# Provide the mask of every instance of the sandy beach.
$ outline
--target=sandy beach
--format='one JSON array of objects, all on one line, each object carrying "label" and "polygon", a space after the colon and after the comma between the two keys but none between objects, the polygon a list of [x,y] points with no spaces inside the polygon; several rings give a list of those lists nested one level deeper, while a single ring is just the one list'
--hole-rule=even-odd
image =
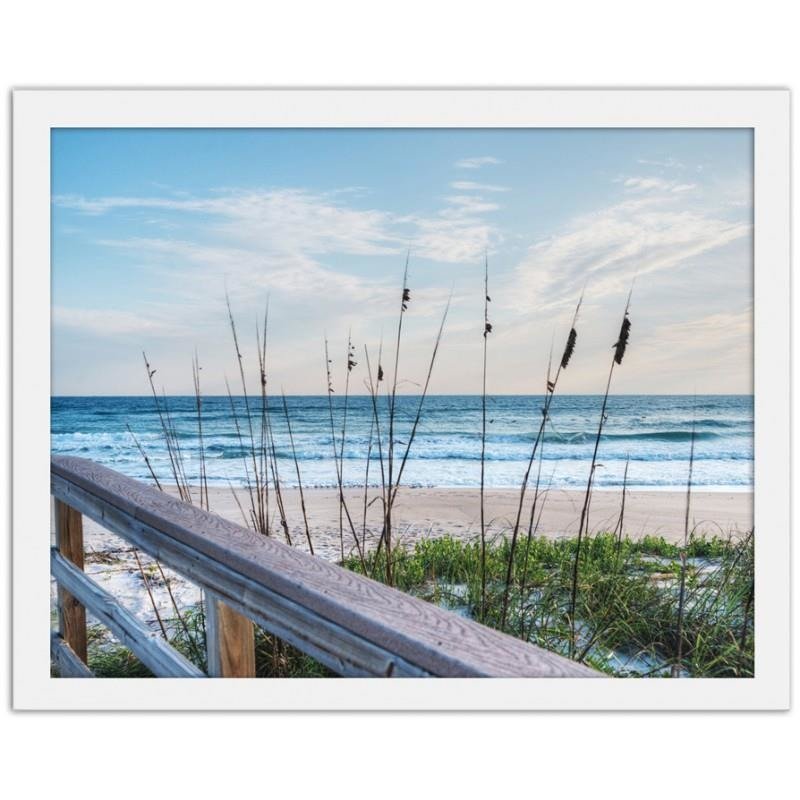
[{"label": "sandy beach", "polygon": [[[409,545],[422,538],[448,535],[468,539],[478,535],[480,524],[480,495],[477,489],[401,488],[393,511],[397,539]],[[671,541],[680,541],[683,536],[686,497],[685,492],[659,491],[632,491],[627,494],[624,526],[626,534],[632,538],[658,534]],[[725,534],[750,530],[753,518],[752,494],[747,492],[698,492],[692,494],[691,524],[701,535]],[[337,490],[315,489],[305,491],[307,514],[316,550],[327,557],[336,557],[339,545],[339,506]],[[558,537],[576,535],[584,496],[580,491],[552,490],[545,496],[538,533],[544,536]],[[501,536],[513,528],[519,501],[519,489],[493,489],[485,492],[487,528],[489,537]],[[621,492],[596,490],[591,498],[589,530],[595,532],[614,529],[619,518]],[[306,540],[298,491],[284,490],[283,497],[293,542],[301,547]],[[241,523],[242,515],[229,489],[210,489],[211,508],[222,516]],[[374,541],[380,535],[381,515],[380,490],[368,491],[367,539]],[[360,534],[363,528],[364,490],[345,490],[345,500],[356,528]],[[522,517],[528,523],[531,496],[529,492]],[[345,551],[352,535],[345,517]],[[239,493],[241,504],[247,512],[247,494]]]},{"label": "sandy beach", "polygon": [[[394,509],[395,540],[410,546],[419,539],[449,535],[468,540],[478,535],[480,522],[479,491],[475,489],[401,488]],[[624,527],[626,536],[637,538],[647,535],[657,535],[677,543],[683,536],[686,497],[683,491],[629,491],[626,500]],[[690,525],[700,534],[711,536],[741,533],[752,528],[753,496],[750,492],[699,492],[692,493]],[[304,492],[309,525],[316,553],[331,560],[340,555],[338,491],[331,489],[309,489]],[[583,499],[583,492],[552,489],[545,497],[537,534],[550,537],[572,536],[577,533]],[[519,491],[515,489],[492,489],[485,494],[488,537],[493,538],[507,534],[513,527],[518,505]],[[616,491],[594,491],[589,514],[589,531],[596,532],[615,529],[619,517],[621,493]],[[293,545],[307,549],[299,492],[286,488],[283,497]],[[211,487],[209,491],[212,511],[241,525],[245,521],[230,489]],[[380,534],[381,513],[380,489],[370,489],[367,495],[367,541],[375,543]],[[358,534],[363,535],[364,490],[345,490],[345,499]],[[95,523],[85,520],[86,547],[100,551],[109,549],[109,535]],[[345,553],[351,552],[353,539],[345,516]],[[247,514],[249,500],[245,490],[236,490],[239,501]],[[529,518],[530,496],[526,499],[523,517],[526,525]],[[272,512],[277,512],[271,495]],[[280,532],[276,515],[276,536]]]}]

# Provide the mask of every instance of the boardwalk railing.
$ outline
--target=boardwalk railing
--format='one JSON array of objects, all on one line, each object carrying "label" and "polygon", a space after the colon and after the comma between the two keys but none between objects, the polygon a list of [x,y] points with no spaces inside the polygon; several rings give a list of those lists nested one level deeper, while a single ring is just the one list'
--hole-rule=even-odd
[{"label": "boardwalk railing", "polygon": [[92,677],[87,665],[86,609],[105,625],[157,676],[204,677],[204,673],[130,613],[84,573],[82,520],[85,515],[204,589],[207,596],[206,625],[208,675],[214,677],[252,677],[255,673],[253,622],[344,676],[411,677],[592,677],[600,674],[565,658],[489,628],[228,521],[93,462],[73,457],[51,458],[51,492],[55,499],[56,540],[50,571],[58,583],[59,631],[51,637],[51,655],[62,676]]}]

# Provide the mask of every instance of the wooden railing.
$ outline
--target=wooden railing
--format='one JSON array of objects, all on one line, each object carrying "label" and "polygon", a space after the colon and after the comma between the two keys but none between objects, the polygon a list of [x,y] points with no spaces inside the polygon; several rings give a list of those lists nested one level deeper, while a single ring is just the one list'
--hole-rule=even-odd
[{"label": "wooden railing", "polygon": [[90,461],[71,457],[51,458],[51,492],[55,499],[56,543],[50,569],[58,584],[59,631],[51,637],[51,654],[62,676],[92,677],[87,665],[86,609],[105,625],[157,676],[201,677],[205,674],[130,613],[83,572],[83,514],[206,590],[206,616],[209,677],[252,677],[255,673],[253,622],[344,676],[441,677],[591,677],[600,675],[589,668],[475,622],[259,534]]}]

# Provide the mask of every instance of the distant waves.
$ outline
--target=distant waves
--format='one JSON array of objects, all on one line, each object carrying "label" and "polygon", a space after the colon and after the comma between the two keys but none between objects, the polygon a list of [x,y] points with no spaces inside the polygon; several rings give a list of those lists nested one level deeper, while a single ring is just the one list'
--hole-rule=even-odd
[{"label": "distant waves", "polygon": [[[609,399],[608,418],[600,447],[595,482],[599,488],[621,486],[626,460],[630,459],[628,482],[631,487],[678,488],[686,485],[692,428],[695,436],[694,485],[707,488],[752,489],[753,464],[753,396],[614,396]],[[52,399],[51,430],[53,452],[90,458],[134,477],[149,479],[149,473],[126,425],[131,427],[159,477],[170,481],[169,459],[152,397],[73,397]],[[481,401],[480,396],[434,396],[426,399],[421,422],[403,474],[405,485],[471,487],[480,485]],[[572,489],[586,484],[602,398],[594,396],[556,396],[551,407],[551,422],[541,448],[541,485]],[[489,487],[516,487],[522,480],[541,418],[542,398],[531,396],[495,396],[488,398],[488,428],[486,440],[486,482]],[[337,483],[327,397],[287,397],[295,448],[304,486],[331,486]],[[248,455],[249,433],[237,434],[228,397],[203,398],[203,441],[210,483],[242,485],[246,479],[243,457]],[[346,485],[364,485],[372,427],[372,450],[368,482],[380,483],[380,465],[370,397],[350,397],[348,403],[343,472]],[[190,480],[199,473],[200,455],[194,397],[168,397],[167,402]],[[290,487],[298,483],[282,404],[275,402],[269,410],[281,482]],[[397,401],[395,452],[403,454],[420,398],[403,395]],[[340,448],[342,397],[334,398],[336,449]],[[382,451],[386,452],[387,410],[385,398],[380,400]],[[240,425],[246,411],[244,398],[234,398]],[[254,419],[260,418],[260,401],[250,399]]]}]

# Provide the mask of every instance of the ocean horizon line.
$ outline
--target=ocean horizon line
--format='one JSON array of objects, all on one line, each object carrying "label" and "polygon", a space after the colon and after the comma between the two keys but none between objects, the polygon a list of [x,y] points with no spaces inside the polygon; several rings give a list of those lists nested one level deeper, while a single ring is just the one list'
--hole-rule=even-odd
[{"label": "ocean horizon line", "polygon": [[[656,397],[660,398],[677,397],[681,398],[694,397],[750,397],[754,397],[754,392],[730,393],[642,393],[610,392],[608,397]],[[109,398],[124,399],[152,399],[152,393],[140,394],[51,394],[51,400],[84,398],[99,399]],[[544,392],[515,393],[487,392],[487,397],[519,398],[544,397]],[[309,398],[328,397],[325,391],[314,393],[302,393],[268,392],[268,396],[273,397],[284,395],[288,398]],[[425,397],[481,397],[481,392],[469,393],[448,392],[444,393],[429,393]],[[602,391],[592,393],[559,393],[556,397],[603,397]],[[194,393],[170,393],[159,397],[175,398],[194,397]],[[371,398],[369,392],[357,392],[349,391],[348,398],[360,397]],[[203,398],[227,398],[228,394],[200,393]],[[398,391],[396,395],[407,397],[421,397],[421,393]],[[232,393],[232,397],[245,397],[240,393]],[[255,397],[261,395],[254,392],[247,396]],[[345,394],[334,393],[334,398]]]}]

